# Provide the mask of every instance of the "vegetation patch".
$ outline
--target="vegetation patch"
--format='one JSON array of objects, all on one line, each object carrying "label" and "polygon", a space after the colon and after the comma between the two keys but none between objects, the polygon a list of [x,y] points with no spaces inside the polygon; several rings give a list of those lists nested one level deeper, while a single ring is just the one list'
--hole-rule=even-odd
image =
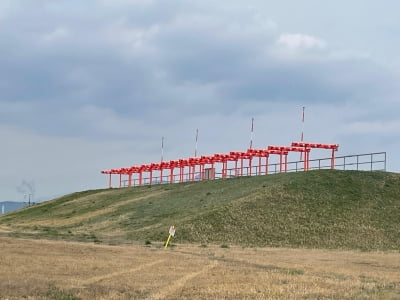
[{"label": "vegetation patch", "polygon": [[0,217],[0,225],[5,229],[2,235],[83,241],[118,244],[146,241],[164,242],[168,235],[168,229],[173,224],[176,228],[175,243],[192,243],[226,245],[240,245],[244,247],[287,247],[343,249],[398,251],[400,247],[400,197],[400,175],[396,173],[355,171],[319,170],[305,172],[246,177],[195,182],[114,189],[97,190],[75,193],[5,215]]},{"label": "vegetation patch", "polygon": [[82,298],[77,297],[70,293],[58,288],[54,286],[50,286],[48,292],[47,290],[46,296],[48,299],[57,300],[79,300]]}]

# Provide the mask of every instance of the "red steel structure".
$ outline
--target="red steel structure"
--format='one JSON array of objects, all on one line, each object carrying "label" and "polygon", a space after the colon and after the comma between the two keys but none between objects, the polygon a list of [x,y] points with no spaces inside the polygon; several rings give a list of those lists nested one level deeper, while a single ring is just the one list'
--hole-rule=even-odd
[{"label": "red steel structure", "polygon": [[307,166],[308,167],[304,169],[307,170],[309,169],[309,156],[310,150],[311,148],[328,149],[332,150],[331,155],[331,168],[334,169],[334,165],[335,151],[338,151],[339,145],[337,144],[325,144],[317,143],[297,142],[292,142],[291,146],[294,147],[299,147],[303,148],[305,153],[305,157],[304,161],[306,162]]},{"label": "red steel structure", "polygon": [[[290,146],[268,146],[268,150],[282,151],[286,153],[285,158],[285,173],[287,170],[287,153],[292,152],[309,153],[310,151],[310,149],[309,148]],[[308,166],[309,162],[308,160],[309,158],[306,154],[304,157],[304,170],[308,170]]]},{"label": "red steel structure", "polygon": [[[185,169],[188,170],[186,181],[191,181],[209,179],[214,178],[205,178],[205,173],[206,167],[211,166],[210,169],[214,170],[216,164],[221,164],[222,172],[222,178],[252,175],[253,163],[253,158],[258,158],[258,162],[256,171],[256,175],[262,175],[262,159],[265,158],[265,167],[264,174],[268,175],[269,159],[270,155],[279,155],[279,172],[287,172],[287,167],[288,163],[287,159],[289,152],[297,152],[304,153],[303,168],[304,171],[309,170],[310,153],[313,148],[332,150],[331,159],[331,168],[334,169],[334,154],[338,149],[339,145],[335,144],[328,144],[301,142],[292,142],[290,146],[269,146],[264,149],[249,149],[245,152],[233,151],[227,154],[216,154],[208,156],[195,157],[161,162],[128,167],[117,169],[104,170],[100,173],[109,175],[109,187],[112,188],[112,175],[119,175],[119,187],[122,187],[122,175],[128,175],[128,187],[132,187],[133,177],[137,174],[138,186],[145,185],[143,178],[143,173],[149,173],[149,184],[160,183],[165,183],[163,170],[169,170],[168,183],[175,183],[175,176],[174,172],[177,167],[179,170],[179,182],[185,182]],[[235,162],[234,175],[228,175],[228,162]],[[154,171],[158,171],[160,175],[158,182],[154,182]],[[243,174],[246,167],[248,174]],[[198,176],[196,179],[196,169]],[[247,166],[244,165],[247,160]],[[237,165],[240,161],[240,167]]]},{"label": "red steel structure", "polygon": [[262,168],[262,158],[265,158],[265,174],[268,174],[268,166],[269,158],[270,154],[276,154],[275,151],[271,151],[263,149],[248,149],[247,152],[251,154],[254,157],[258,157],[258,162],[257,175],[261,175],[262,173],[261,166]]}]

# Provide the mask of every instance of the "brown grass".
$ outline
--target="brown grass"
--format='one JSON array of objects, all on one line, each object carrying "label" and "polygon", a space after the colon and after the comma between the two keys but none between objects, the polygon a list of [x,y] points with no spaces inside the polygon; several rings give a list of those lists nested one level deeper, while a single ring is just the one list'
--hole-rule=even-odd
[{"label": "brown grass", "polygon": [[164,249],[160,244],[154,244],[149,247],[139,245],[117,246],[109,246],[70,242],[16,239],[0,237],[0,299],[182,299],[400,299],[400,254],[396,253],[316,250],[304,249],[269,248],[249,248],[210,246],[202,248],[197,245],[177,245],[171,249]]}]

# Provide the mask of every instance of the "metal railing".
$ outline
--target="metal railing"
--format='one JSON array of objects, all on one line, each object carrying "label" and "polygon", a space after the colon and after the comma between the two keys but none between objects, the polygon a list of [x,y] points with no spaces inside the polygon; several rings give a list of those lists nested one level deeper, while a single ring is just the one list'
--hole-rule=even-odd
[{"label": "metal railing", "polygon": [[[378,171],[386,171],[386,152],[376,152],[374,153],[351,155],[335,157],[334,162],[335,169],[342,170]],[[227,178],[230,178],[242,176],[247,176],[264,175],[280,173],[280,163],[272,163],[267,165],[263,164],[259,165],[254,165],[250,168],[249,166],[243,166],[239,172],[237,168],[227,168]],[[323,158],[321,159],[313,159],[309,161],[309,170],[327,169],[331,169],[331,158]],[[287,162],[287,172],[295,172],[304,171],[304,162],[302,161]],[[170,174],[163,176],[161,181],[160,176],[152,176],[152,184],[166,184],[171,183]],[[173,174],[172,179],[172,183],[180,182],[180,174]],[[142,185],[150,185],[150,177],[142,177]],[[192,181],[191,173],[185,173],[183,182]],[[197,181],[201,180],[200,172],[195,172],[194,180]],[[222,173],[216,171],[214,179],[218,179],[223,178]],[[132,181],[132,186],[139,186],[139,179],[135,178]],[[121,187],[128,187],[128,180],[121,180]]]}]

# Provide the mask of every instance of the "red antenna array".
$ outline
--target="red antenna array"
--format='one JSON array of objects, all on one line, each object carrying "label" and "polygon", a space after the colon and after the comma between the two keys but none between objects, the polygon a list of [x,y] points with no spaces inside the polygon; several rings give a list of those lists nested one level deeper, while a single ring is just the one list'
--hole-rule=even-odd
[{"label": "red antenna array", "polygon": [[[269,158],[272,155],[279,155],[279,172],[287,172],[287,157],[290,152],[297,152],[304,153],[304,171],[309,170],[310,152],[314,148],[331,150],[331,168],[334,169],[334,163],[335,153],[338,149],[339,145],[335,144],[310,143],[301,141],[299,142],[292,142],[290,146],[268,146],[264,149],[256,149],[250,148],[245,152],[233,151],[226,154],[217,154],[197,157],[197,151],[195,151],[195,157],[177,159],[179,160],[163,161],[162,155],[161,162],[101,171],[101,174],[109,174],[109,187],[112,187],[112,175],[119,175],[119,186],[122,187],[122,175],[128,175],[128,187],[132,186],[132,182],[133,176],[137,175],[138,185],[144,185],[143,173],[149,173],[149,184],[155,184],[153,171],[158,171],[160,175],[158,183],[163,183],[163,170],[169,170],[168,180],[170,184],[176,181],[174,173],[175,169],[179,169],[179,182],[185,181],[185,169],[188,169],[187,177],[186,181],[191,181],[209,179],[215,178],[214,172],[216,164],[220,164],[222,171],[222,178],[228,178],[228,162],[235,162],[234,174],[229,174],[229,176],[237,176],[252,175],[253,163],[253,158],[258,158],[258,162],[256,171],[256,175],[262,175],[262,159],[265,158],[265,169],[264,174],[268,174]],[[198,176],[196,179],[196,169],[198,169]],[[244,175],[244,169],[248,171]],[[196,142],[197,140],[197,132],[196,134]],[[162,148],[163,146],[163,138],[162,140]],[[247,161],[247,166],[244,165]]]}]

